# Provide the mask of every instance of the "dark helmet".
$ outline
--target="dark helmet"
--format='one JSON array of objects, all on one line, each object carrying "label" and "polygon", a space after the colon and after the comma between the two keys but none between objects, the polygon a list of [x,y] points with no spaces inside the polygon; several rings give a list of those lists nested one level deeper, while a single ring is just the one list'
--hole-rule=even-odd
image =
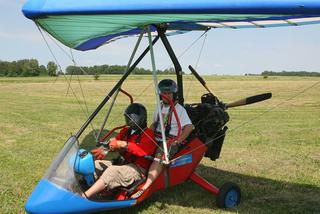
[{"label": "dark helmet", "polygon": [[127,125],[134,130],[138,130],[143,129],[147,127],[147,113],[146,109],[142,104],[138,103],[131,103],[126,109],[124,113],[126,124]]},{"label": "dark helmet", "polygon": [[160,93],[167,92],[173,93],[173,99],[175,100],[177,99],[177,95],[178,89],[176,82],[170,79],[165,79],[161,80],[158,84],[158,88],[159,86]]}]

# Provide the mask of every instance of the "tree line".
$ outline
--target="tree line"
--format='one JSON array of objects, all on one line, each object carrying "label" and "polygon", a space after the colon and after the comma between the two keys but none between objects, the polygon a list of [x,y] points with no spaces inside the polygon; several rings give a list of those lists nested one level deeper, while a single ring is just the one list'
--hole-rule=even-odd
[{"label": "tree line", "polygon": [[[62,73],[58,70],[58,66],[52,61],[48,62],[46,66],[39,63],[37,59],[21,59],[23,60],[11,61],[12,62],[0,60],[0,77],[17,77],[40,76],[56,76]],[[65,71],[65,74],[70,75],[93,75],[97,76],[105,74],[122,74],[126,71],[126,66],[122,65],[96,65],[92,66],[68,66]],[[307,76],[320,77],[320,72],[295,71],[283,71],[279,72],[271,71],[263,71],[260,75],[266,77],[269,76]],[[152,70],[148,69],[136,67],[132,72],[134,74],[152,74]],[[157,70],[157,74],[175,74],[174,68],[170,68],[163,70]],[[258,75],[260,74],[245,74],[248,75]]]},{"label": "tree line", "polygon": [[[58,67],[54,62],[50,61],[46,66],[39,63],[37,59],[23,59],[15,61],[8,62],[10,61],[4,61],[0,60],[0,76],[5,77],[18,77],[41,76],[56,76],[63,73],[59,72]],[[68,66],[65,71],[65,74],[70,75],[91,75],[114,74],[122,74],[126,71],[126,66],[122,65],[97,65],[93,66],[81,66],[83,67],[75,66]],[[137,68],[132,71],[133,74],[152,74],[151,70],[143,68]],[[157,70],[158,74],[175,74],[174,68],[170,68],[163,70]]]},{"label": "tree line", "polygon": [[58,73],[58,67],[54,62],[50,61],[46,66],[39,64],[38,60],[34,59],[21,59],[23,60],[12,61],[12,62],[0,60],[0,76],[13,77],[19,77],[40,76],[56,76]]},{"label": "tree line", "polygon": [[[126,70],[126,66],[122,65],[97,65],[93,66],[80,66],[82,67],[76,66],[68,66],[66,69],[66,74],[71,75],[91,75],[112,74],[123,74]],[[151,75],[153,72],[149,69],[142,68],[136,67],[132,72],[132,74],[143,75]],[[158,75],[159,74],[175,74],[175,72],[174,68],[168,68],[170,69],[161,70],[157,70]]]},{"label": "tree line", "polygon": [[263,76],[306,76],[319,77],[320,75],[320,73],[319,72],[315,72],[299,71],[283,71],[279,72],[269,71],[265,71],[260,74]]}]

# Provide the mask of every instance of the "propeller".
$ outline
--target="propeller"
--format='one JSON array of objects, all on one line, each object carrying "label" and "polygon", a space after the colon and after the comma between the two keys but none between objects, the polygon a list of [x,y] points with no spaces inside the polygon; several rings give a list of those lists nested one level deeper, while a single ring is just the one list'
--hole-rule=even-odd
[{"label": "propeller", "polygon": [[190,64],[188,67],[189,69],[195,77],[196,77],[203,87],[205,87],[205,88],[209,93],[213,94],[207,86],[206,83],[203,79]]},{"label": "propeller", "polygon": [[[225,104],[226,109],[227,108],[231,108],[246,105],[252,104],[254,103],[263,101],[271,98],[272,97],[272,93],[264,93],[262,94],[256,95],[245,98],[231,103]],[[188,67],[194,76],[196,77],[203,87],[205,87],[207,91],[213,95],[213,94],[207,86],[205,81],[203,79],[190,64],[189,67]]]},{"label": "propeller", "polygon": [[231,103],[226,104],[226,108],[231,108],[240,106],[247,105],[263,101],[271,98],[272,97],[272,93],[265,93],[261,94],[252,96],[242,99],[239,100]]}]

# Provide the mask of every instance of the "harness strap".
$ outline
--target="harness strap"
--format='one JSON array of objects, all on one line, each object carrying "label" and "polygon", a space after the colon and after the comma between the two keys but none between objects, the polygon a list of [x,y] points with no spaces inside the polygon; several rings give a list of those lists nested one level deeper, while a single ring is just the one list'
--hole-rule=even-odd
[{"label": "harness strap", "polygon": [[[154,131],[154,136],[159,139],[161,139],[162,135],[161,136],[161,132],[156,131],[155,133]],[[176,136],[168,134],[167,136],[166,134],[166,138],[167,140],[170,139],[176,138]]]},{"label": "harness strap", "polygon": [[[167,119],[164,123],[165,127],[165,135],[167,139],[170,135],[170,133],[169,135],[171,128],[172,116],[173,110],[171,106],[170,106],[168,115]],[[157,115],[157,119],[154,126],[154,133],[157,135],[159,132],[157,131],[157,127],[158,127],[160,122],[159,115]],[[176,106],[177,102],[177,101],[175,101],[174,103]],[[162,137],[160,132],[160,139]],[[161,108],[161,110],[163,106],[162,104]]]}]

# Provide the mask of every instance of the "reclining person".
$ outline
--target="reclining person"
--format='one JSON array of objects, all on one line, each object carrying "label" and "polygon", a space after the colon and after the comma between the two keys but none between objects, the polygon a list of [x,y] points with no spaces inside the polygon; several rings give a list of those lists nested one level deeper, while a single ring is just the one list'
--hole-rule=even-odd
[{"label": "reclining person", "polygon": [[[178,131],[178,125],[177,120],[174,115],[170,106],[170,104],[166,99],[162,99],[163,104],[161,107],[161,111],[164,121],[163,120],[165,130],[166,140],[168,145],[169,151],[171,157],[177,152],[180,145],[184,143],[185,140],[190,134],[193,130],[193,126],[191,121],[184,107],[180,105],[177,101],[177,93],[178,91],[176,83],[170,79],[164,79],[159,82],[158,86],[161,94],[165,96],[170,99],[174,103],[175,107],[181,126],[181,133],[177,140],[173,142],[170,142],[177,137]],[[163,168],[161,164],[154,160],[150,167],[147,180],[145,184],[141,189],[130,197],[134,199],[140,197],[146,189],[148,189],[161,172]],[[162,146],[162,142],[161,131],[158,113],[157,108],[154,113],[153,124],[149,127],[154,130],[156,139],[158,145]],[[155,157],[163,160],[163,149],[157,149]]]},{"label": "reclining person", "polygon": [[[123,154],[126,164],[118,166],[119,165],[112,165],[111,161],[105,160],[99,160],[95,161],[97,175],[101,174],[98,180],[86,191],[81,195],[84,197],[90,197],[103,190],[111,190],[118,187],[127,187],[145,176],[152,161],[147,160],[142,156],[152,156],[157,148],[154,138],[153,131],[147,127],[147,112],[145,107],[141,104],[137,103],[133,103],[127,107],[124,114],[127,126],[128,127],[123,128],[115,138],[111,138],[109,143],[110,151],[118,151]],[[103,149],[99,148],[91,151],[96,159],[103,159],[105,155]]]}]

